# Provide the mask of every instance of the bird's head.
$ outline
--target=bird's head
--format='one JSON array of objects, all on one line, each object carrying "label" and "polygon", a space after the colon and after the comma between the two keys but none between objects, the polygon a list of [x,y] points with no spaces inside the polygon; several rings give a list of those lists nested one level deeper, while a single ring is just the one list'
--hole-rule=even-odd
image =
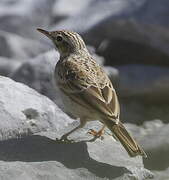
[{"label": "bird's head", "polygon": [[81,50],[86,50],[86,46],[83,40],[79,34],[75,32],[68,31],[62,30],[64,31],[49,31],[51,32],[38,28],[37,30],[45,35],[50,39],[52,40],[55,46],[58,50],[61,56],[64,57],[70,55],[71,53],[75,53],[80,51]]}]

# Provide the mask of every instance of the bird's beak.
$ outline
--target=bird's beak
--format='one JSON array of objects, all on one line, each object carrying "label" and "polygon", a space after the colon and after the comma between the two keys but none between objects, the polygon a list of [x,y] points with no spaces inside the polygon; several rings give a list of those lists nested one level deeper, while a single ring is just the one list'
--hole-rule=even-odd
[{"label": "bird's beak", "polygon": [[51,33],[48,31],[44,30],[40,28],[37,28],[37,32],[38,31],[45,35],[49,38],[51,39]]}]

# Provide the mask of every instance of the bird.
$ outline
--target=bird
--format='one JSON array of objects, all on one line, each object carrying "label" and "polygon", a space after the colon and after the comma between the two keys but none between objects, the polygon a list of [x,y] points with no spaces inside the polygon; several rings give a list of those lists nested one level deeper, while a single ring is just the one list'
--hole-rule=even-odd
[{"label": "bird", "polygon": [[66,111],[74,117],[76,118],[80,118],[80,124],[76,127],[62,136],[60,139],[62,142],[68,140],[68,136],[80,128],[84,127],[86,123],[91,121],[98,120],[104,125],[99,131],[89,130],[89,133],[96,137],[100,137],[104,132],[105,126],[111,131],[113,136],[119,141],[128,153],[130,157],[134,157],[138,155],[144,157],[148,157],[142,148],[136,141],[122,123],[120,119],[120,107],[117,95],[115,90],[108,76],[104,71],[102,67],[98,64],[89,52],[84,41],[81,36],[77,33],[72,31],[66,30],[48,31],[37,27],[37,31],[38,31],[48,37],[53,43],[55,47],[59,52],[60,58],[55,67],[54,76],[55,82],[59,89],[59,93],[63,101]]}]

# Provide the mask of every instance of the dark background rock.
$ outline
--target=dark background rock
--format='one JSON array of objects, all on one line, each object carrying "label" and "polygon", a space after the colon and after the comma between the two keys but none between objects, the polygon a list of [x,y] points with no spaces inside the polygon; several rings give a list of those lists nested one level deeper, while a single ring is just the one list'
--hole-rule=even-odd
[{"label": "dark background rock", "polygon": [[[132,19],[125,20],[123,19],[116,20],[112,20],[112,18],[108,18],[108,19],[103,21],[103,22],[92,28],[87,32],[86,32],[84,36],[87,42],[92,45],[98,47],[98,53],[104,56],[108,65],[116,65],[133,64],[131,63],[137,64],[158,65],[169,66],[168,47],[168,42],[169,36],[168,29],[166,28],[153,25],[146,24],[142,24]],[[94,36],[99,37],[95,41]]]},{"label": "dark background rock", "polygon": [[66,28],[74,30],[80,32],[84,37],[88,43],[98,48],[97,52],[105,57],[107,65],[117,65],[134,63],[137,64],[169,65],[168,48],[169,50],[169,39],[168,26],[169,22],[167,17],[168,11],[168,1],[164,0],[162,3],[157,0],[153,1],[142,0],[126,1],[119,0],[118,2],[114,0],[109,0],[105,1],[92,1],[88,2],[87,7],[85,5],[83,10],[76,15],[72,15],[59,23],[56,24],[52,29],[62,28]]},{"label": "dark background rock", "polygon": [[168,80],[169,74],[169,69],[166,67],[157,66],[135,65],[126,65],[122,66],[116,66],[119,73],[119,80],[116,88],[122,105],[121,109],[122,119],[127,122],[137,123],[138,124],[142,124],[146,120],[155,119],[157,118],[162,120],[167,123],[169,116],[168,110],[169,108],[168,104],[169,100],[168,98],[169,96],[168,92],[169,92]]}]

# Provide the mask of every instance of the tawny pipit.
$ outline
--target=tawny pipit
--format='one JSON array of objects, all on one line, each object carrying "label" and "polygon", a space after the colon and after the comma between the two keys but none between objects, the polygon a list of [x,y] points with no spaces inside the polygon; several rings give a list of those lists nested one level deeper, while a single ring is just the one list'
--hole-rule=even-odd
[{"label": "tawny pipit", "polygon": [[143,150],[131,136],[119,119],[120,111],[118,99],[115,91],[111,82],[106,74],[103,70],[95,61],[88,51],[85,44],[80,35],[74,32],[68,31],[55,31],[49,32],[45,30],[41,29],[36,29],[51,39],[58,50],[60,54],[60,59],[57,64],[55,68],[55,75],[54,75],[56,83],[60,90],[61,95],[66,109],[70,113],[75,117],[80,117],[80,125],[72,130],[61,137],[61,140],[66,140],[68,135],[69,135],[76,130],[83,127],[87,121],[99,120],[104,126],[98,133],[91,129],[91,133],[97,136],[101,135],[105,126],[109,128],[115,137],[119,140],[126,150],[131,157],[139,155],[146,157],[146,155]]}]

